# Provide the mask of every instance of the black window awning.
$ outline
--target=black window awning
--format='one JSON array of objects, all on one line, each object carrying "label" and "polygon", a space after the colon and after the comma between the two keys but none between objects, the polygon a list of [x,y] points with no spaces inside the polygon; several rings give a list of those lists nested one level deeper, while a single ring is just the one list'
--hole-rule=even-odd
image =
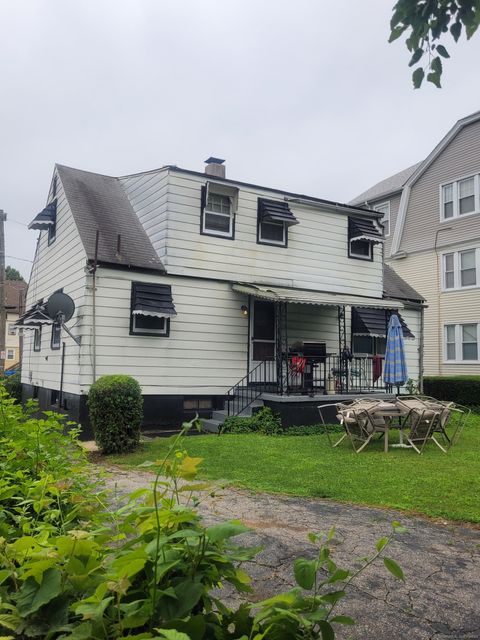
[{"label": "black window awning", "polygon": [[38,230],[44,230],[48,229],[56,224],[56,218],[57,202],[58,201],[54,200],[46,206],[34,219],[28,226],[29,229]]},{"label": "black window awning", "polygon": [[260,222],[283,222],[287,226],[292,226],[299,223],[291,211],[287,202],[262,199],[259,199],[258,204],[258,217]]},{"label": "black window awning", "polygon": [[23,314],[14,324],[14,326],[24,329],[35,329],[42,325],[49,325],[53,324],[53,319],[47,314],[45,302],[39,301]]},{"label": "black window awning", "polygon": [[[388,318],[386,310],[382,309],[368,308],[352,308],[352,334],[376,337],[386,337],[388,322]],[[415,337],[405,322],[401,315],[397,312],[402,328],[404,338],[413,338]]]},{"label": "black window awning", "polygon": [[379,229],[371,219],[357,218],[349,217],[348,222],[348,234],[349,240],[362,240],[374,243],[380,243],[384,242],[383,231]]},{"label": "black window awning", "polygon": [[162,318],[168,318],[177,316],[172,297],[171,286],[163,284],[132,282],[132,314],[157,317]]}]

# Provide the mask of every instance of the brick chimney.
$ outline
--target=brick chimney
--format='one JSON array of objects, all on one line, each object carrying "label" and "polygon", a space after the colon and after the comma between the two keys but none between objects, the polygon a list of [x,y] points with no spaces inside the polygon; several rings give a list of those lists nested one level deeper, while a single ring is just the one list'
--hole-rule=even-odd
[{"label": "brick chimney", "polygon": [[221,178],[226,178],[226,168],[224,164],[225,160],[218,158],[214,157],[210,157],[205,161],[206,165],[205,170],[205,174],[216,177]]}]

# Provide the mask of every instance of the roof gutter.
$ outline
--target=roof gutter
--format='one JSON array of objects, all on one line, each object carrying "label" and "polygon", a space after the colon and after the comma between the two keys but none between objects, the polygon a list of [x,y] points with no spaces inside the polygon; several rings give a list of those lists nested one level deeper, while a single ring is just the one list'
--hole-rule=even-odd
[{"label": "roof gutter", "polygon": [[383,215],[383,213],[365,209],[358,207],[346,205],[338,203],[322,202],[318,202],[302,198],[293,198],[285,197],[285,201],[312,207],[318,209],[330,211],[336,213],[340,213],[348,215],[352,215],[352,213],[358,216],[362,216],[369,218],[380,219]]}]

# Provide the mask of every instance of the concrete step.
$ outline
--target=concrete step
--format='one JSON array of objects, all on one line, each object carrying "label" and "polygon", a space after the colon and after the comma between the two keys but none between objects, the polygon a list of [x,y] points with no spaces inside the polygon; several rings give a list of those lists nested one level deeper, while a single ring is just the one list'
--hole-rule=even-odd
[{"label": "concrete step", "polygon": [[202,427],[204,431],[211,433],[218,433],[220,428],[221,424],[223,424],[223,419],[222,421],[213,419],[204,419],[206,420],[202,420]]}]

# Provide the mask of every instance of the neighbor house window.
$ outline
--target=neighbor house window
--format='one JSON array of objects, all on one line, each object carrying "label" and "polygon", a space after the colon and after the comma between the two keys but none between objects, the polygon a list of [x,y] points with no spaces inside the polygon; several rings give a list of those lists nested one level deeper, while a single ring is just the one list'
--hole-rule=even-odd
[{"label": "neighbor house window", "polygon": [[55,323],[52,325],[51,342],[51,349],[55,350],[60,349],[61,339],[61,325],[59,324]]},{"label": "neighbor house window", "polygon": [[15,349],[9,349],[11,348],[7,349],[7,355],[6,353],[7,359],[8,360],[13,360],[15,357]]},{"label": "neighbor house window", "polygon": [[13,323],[9,323],[8,326],[8,335],[15,335],[16,333],[16,329],[14,324]]},{"label": "neighbor house window", "polygon": [[445,220],[460,217],[467,214],[474,213],[479,211],[479,176],[476,175],[453,182],[441,185],[441,218]]},{"label": "neighbor house window", "polygon": [[390,234],[390,202],[388,201],[374,206],[373,209],[383,214],[383,215],[380,221],[383,227],[385,237],[388,237]]},{"label": "neighbor house window", "polygon": [[41,339],[42,329],[41,325],[39,326],[34,331],[34,343],[33,347],[34,351],[40,351],[41,349]]},{"label": "neighbor house window", "polygon": [[448,253],[443,255],[443,289],[448,290],[475,287],[479,284],[479,275],[477,272],[480,266],[480,249],[467,249],[469,250]]},{"label": "neighbor house window", "polygon": [[446,324],[444,330],[444,353],[445,361],[450,362],[478,362],[479,323],[468,323],[466,324]]}]

